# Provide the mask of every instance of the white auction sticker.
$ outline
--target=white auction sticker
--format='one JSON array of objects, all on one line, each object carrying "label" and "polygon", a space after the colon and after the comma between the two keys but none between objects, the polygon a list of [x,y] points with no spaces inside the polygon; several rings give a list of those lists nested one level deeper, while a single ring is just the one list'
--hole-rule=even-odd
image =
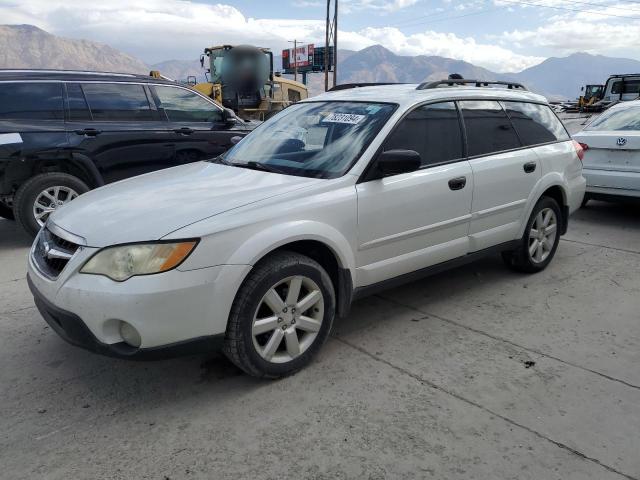
[{"label": "white auction sticker", "polygon": [[4,134],[0,134],[0,145],[23,143],[21,135],[18,133],[8,133]]},{"label": "white auction sticker", "polygon": [[322,122],[336,123],[353,124],[357,124],[362,121],[365,117],[365,115],[354,114],[334,112],[327,117],[322,120]]}]

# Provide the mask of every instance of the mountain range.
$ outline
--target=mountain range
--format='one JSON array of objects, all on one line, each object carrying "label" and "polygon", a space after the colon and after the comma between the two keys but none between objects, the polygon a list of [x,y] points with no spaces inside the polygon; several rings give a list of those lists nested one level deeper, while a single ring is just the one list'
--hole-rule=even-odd
[{"label": "mountain range", "polygon": [[[509,73],[497,73],[464,61],[437,56],[408,56],[398,55],[380,45],[374,45],[359,51],[338,50],[338,83],[371,82],[397,82],[414,83],[445,78],[451,73],[459,73],[465,78],[484,80],[506,80],[521,82],[531,90],[554,100],[576,98],[580,93],[580,87],[586,84],[604,83],[609,75],[616,73],[631,73],[640,72],[640,61],[585,53],[575,53],[566,57],[551,57],[536,65],[519,72]],[[179,80],[195,75],[200,82],[205,78],[199,60],[169,60],[151,65],[104,44],[85,40],[69,39],[53,35],[32,25],[0,25],[0,68],[51,68],[111,71],[146,74],[151,70],[158,70],[165,76]],[[310,74],[309,79],[310,94],[317,94],[323,90],[323,74]],[[281,68],[281,57],[274,54],[275,69]]]}]

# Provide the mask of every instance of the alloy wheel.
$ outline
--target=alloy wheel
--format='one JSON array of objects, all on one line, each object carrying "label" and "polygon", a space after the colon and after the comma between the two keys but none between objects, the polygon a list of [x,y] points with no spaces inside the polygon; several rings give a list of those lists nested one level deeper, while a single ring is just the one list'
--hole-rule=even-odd
[{"label": "alloy wheel", "polygon": [[252,336],[255,349],[264,360],[275,363],[286,363],[300,356],[311,346],[318,335],[322,325],[324,316],[324,300],[322,292],[317,284],[310,278],[300,275],[287,277],[271,287],[265,294],[258,305],[252,324]]},{"label": "alloy wheel", "polygon": [[557,233],[557,217],[553,209],[549,208],[543,208],[536,216],[529,233],[528,253],[531,259],[534,263],[542,263],[548,258],[554,246]]},{"label": "alloy wheel", "polygon": [[33,214],[39,226],[43,226],[51,213],[61,206],[76,198],[79,194],[72,188],[63,186],[53,186],[44,190],[37,195],[33,207]]}]

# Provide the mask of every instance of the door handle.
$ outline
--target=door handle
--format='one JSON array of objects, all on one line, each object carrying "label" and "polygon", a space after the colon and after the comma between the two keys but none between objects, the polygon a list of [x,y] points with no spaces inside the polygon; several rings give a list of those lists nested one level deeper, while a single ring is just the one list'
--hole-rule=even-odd
[{"label": "door handle", "polygon": [[102,132],[103,131],[92,128],[84,128],[86,129],[81,129],[75,130],[75,134],[82,135],[90,137],[94,137],[102,133]]},{"label": "door handle", "polygon": [[537,166],[536,162],[528,162],[523,165],[523,168],[526,173],[531,173],[535,171]]},{"label": "door handle", "polygon": [[452,190],[460,190],[464,188],[466,184],[466,177],[462,176],[463,177],[457,177],[452,179],[448,181],[449,188]]},{"label": "door handle", "polygon": [[194,129],[187,127],[181,127],[183,128],[174,129],[174,132],[180,134],[185,135],[189,135],[193,133],[194,131]]}]

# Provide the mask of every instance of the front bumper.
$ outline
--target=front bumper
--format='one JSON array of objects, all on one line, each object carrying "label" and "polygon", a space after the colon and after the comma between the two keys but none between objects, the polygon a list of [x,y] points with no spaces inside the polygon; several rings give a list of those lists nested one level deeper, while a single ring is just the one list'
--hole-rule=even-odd
[{"label": "front bumper", "polygon": [[35,305],[45,320],[54,331],[67,342],[71,344],[93,352],[112,357],[136,360],[157,360],[179,356],[216,351],[221,350],[224,340],[224,334],[205,336],[156,347],[144,348],[135,348],[123,342],[108,344],[104,343],[97,339],[81,318],[74,314],[59,308],[48,301],[35,287],[29,275],[27,281],[34,298]]},{"label": "front bumper", "polygon": [[[128,358],[156,358],[214,348],[225,333],[229,314],[236,293],[251,266],[245,265],[222,265],[184,271],[177,269],[154,275],[133,277],[123,282],[116,282],[104,276],[79,273],[80,268],[97,249],[83,246],[78,249],[57,277],[48,276],[36,263],[33,249],[29,257],[28,280],[38,308],[45,319],[58,334],[71,343],[102,354]],[[139,348],[126,344],[120,330],[122,322],[128,323],[139,333],[141,341]]]}]

